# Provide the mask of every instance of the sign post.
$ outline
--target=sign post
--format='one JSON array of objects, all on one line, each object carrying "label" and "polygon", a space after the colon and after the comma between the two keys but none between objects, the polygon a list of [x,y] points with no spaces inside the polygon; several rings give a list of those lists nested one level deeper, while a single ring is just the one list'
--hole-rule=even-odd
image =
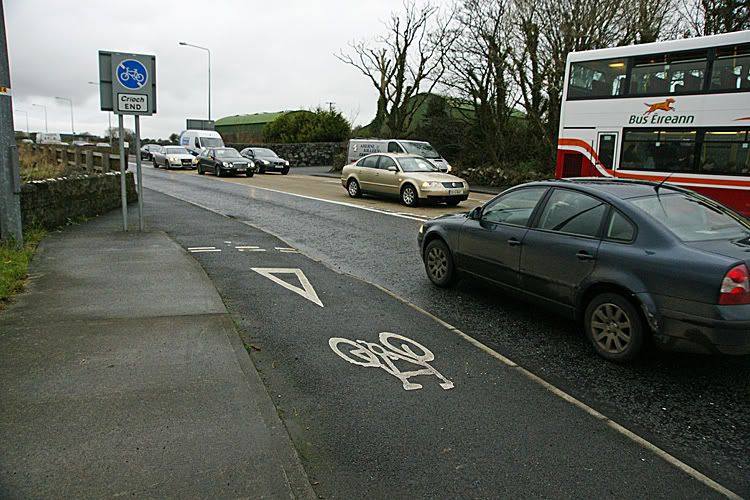
[{"label": "sign post", "polygon": [[125,176],[127,161],[124,145],[124,115],[133,115],[135,122],[135,146],[138,193],[139,230],[144,231],[143,206],[143,188],[140,149],[140,116],[145,115],[150,116],[156,112],[156,95],[155,56],[149,55],[99,51],[100,90],[101,110],[112,111],[119,115],[119,129],[121,177],[121,190],[124,230],[127,231],[127,198]]}]

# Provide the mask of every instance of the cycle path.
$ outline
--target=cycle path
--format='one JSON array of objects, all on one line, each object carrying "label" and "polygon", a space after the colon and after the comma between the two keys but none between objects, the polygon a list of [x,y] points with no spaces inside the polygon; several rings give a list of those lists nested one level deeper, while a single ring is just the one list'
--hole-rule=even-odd
[{"label": "cycle path", "polygon": [[[444,325],[376,287],[313,261],[273,236],[251,227],[252,220],[236,220],[152,191],[146,191],[147,225],[167,232],[203,266],[225,302],[287,428],[317,494],[327,498],[349,498],[646,497],[711,498],[721,495],[599,420],[480,349]],[[415,286],[430,286],[424,277],[415,277]]]}]

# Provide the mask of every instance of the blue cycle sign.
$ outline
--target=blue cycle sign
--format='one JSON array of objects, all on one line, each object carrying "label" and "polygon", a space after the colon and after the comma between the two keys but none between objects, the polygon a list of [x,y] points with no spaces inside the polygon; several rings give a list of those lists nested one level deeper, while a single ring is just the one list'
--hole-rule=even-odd
[{"label": "blue cycle sign", "polygon": [[144,65],[139,61],[132,59],[122,60],[117,67],[116,74],[118,80],[121,85],[129,89],[136,90],[142,88],[148,80],[148,73]]}]

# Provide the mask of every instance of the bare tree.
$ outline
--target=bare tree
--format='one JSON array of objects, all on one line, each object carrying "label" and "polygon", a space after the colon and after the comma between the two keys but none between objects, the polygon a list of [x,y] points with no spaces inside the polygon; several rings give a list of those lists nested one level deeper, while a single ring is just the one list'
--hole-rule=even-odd
[{"label": "bare tree", "polygon": [[378,130],[398,138],[407,133],[414,115],[426,98],[423,92],[431,92],[445,71],[445,55],[456,35],[450,28],[450,18],[441,18],[440,10],[429,3],[419,6],[412,0],[406,0],[403,13],[392,13],[389,21],[385,23],[386,34],[369,41],[351,42],[349,53],[342,51],[335,57],[356,68],[369,79],[378,92],[378,103],[375,123]]},{"label": "bare tree", "polygon": [[518,101],[516,89],[511,75],[512,65],[506,27],[509,22],[507,0],[465,0],[457,7],[456,28],[459,35],[447,56],[448,66],[444,80],[445,85],[450,92],[471,105],[472,113],[465,118],[474,120],[475,139],[479,142],[475,146],[488,156],[487,160],[494,163],[505,159],[509,149],[507,144],[510,118]]},{"label": "bare tree", "polygon": [[678,11],[684,36],[700,36],[738,31],[750,29],[750,2],[746,0],[680,0]]}]

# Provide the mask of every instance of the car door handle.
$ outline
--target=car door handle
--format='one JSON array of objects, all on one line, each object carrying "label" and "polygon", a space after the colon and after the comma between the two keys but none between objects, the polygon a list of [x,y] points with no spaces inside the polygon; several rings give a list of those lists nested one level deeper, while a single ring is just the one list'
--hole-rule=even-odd
[{"label": "car door handle", "polygon": [[509,246],[519,246],[521,245],[521,241],[515,238],[510,238],[510,239],[506,241],[508,242]]},{"label": "car door handle", "polygon": [[594,260],[594,256],[585,251],[579,251],[576,255],[577,258],[582,261],[589,261]]}]

